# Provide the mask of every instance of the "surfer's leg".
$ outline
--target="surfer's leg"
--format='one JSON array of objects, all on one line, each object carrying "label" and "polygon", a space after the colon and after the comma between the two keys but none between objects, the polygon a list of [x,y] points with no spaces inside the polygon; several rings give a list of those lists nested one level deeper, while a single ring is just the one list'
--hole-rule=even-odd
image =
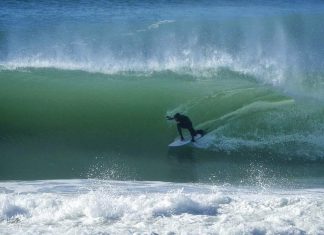
[{"label": "surfer's leg", "polygon": [[181,138],[181,140],[184,140],[182,133],[182,130],[180,125],[178,123],[177,126],[178,132]]},{"label": "surfer's leg", "polygon": [[194,139],[195,134],[196,136],[196,131],[194,130],[192,126],[188,128],[189,131],[191,135],[192,141],[192,142],[196,141]]}]

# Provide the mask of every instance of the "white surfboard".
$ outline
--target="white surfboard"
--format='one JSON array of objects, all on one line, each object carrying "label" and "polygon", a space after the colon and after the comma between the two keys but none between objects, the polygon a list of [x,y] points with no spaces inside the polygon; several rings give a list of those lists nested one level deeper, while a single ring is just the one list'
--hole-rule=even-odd
[{"label": "white surfboard", "polygon": [[[187,137],[183,140],[182,140],[179,138],[175,139],[175,140],[167,146],[171,147],[177,147],[185,145],[191,143],[191,137]],[[197,141],[201,138],[203,137],[199,134],[195,137],[195,141]]]}]

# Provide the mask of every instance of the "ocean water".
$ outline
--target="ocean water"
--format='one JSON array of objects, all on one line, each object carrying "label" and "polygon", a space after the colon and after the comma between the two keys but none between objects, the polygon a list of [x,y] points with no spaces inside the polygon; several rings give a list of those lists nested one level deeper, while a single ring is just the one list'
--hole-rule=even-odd
[{"label": "ocean water", "polygon": [[[324,234],[324,46],[324,3],[319,1],[56,1],[0,1],[0,234]],[[180,148],[168,148],[167,145],[177,137],[175,123],[166,121],[165,116],[180,112],[190,116],[196,128],[207,130],[207,135],[197,143]]]}]

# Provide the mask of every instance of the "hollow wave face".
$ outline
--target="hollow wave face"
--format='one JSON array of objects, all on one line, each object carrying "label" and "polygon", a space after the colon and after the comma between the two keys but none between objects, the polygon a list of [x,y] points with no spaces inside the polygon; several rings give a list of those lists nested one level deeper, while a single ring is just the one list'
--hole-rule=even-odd
[{"label": "hollow wave face", "polygon": [[[170,72],[164,72],[143,76],[136,74],[116,74],[110,75],[86,73],[81,71],[42,69],[29,69],[29,71],[2,71],[1,88],[1,108],[4,115],[0,116],[1,126],[1,146],[4,166],[0,176],[6,179],[13,177],[17,179],[27,178],[101,177],[110,179],[129,180],[198,181],[199,182],[214,181],[253,184],[277,182],[281,184],[288,178],[303,176],[312,177],[321,177],[323,160],[323,111],[317,101],[305,99],[297,100],[276,90],[271,86],[260,84],[254,77],[228,70],[221,71],[212,79],[198,79],[194,76]],[[207,133],[199,142],[180,149],[170,149],[166,146],[178,136],[175,123],[166,121],[165,115],[174,115],[177,111],[190,116],[196,129],[204,129]],[[237,174],[229,174],[228,169],[235,170]],[[262,172],[254,172],[261,167]],[[258,182],[257,177],[265,178]]]}]

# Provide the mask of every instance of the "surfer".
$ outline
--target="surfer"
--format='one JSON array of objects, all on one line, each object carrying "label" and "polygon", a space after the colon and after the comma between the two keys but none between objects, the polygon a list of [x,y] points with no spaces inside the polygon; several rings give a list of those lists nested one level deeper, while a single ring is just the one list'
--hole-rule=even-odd
[{"label": "surfer", "polygon": [[202,130],[195,130],[189,117],[178,113],[176,113],[173,117],[167,116],[166,118],[169,120],[175,120],[177,123],[177,128],[182,141],[184,140],[184,138],[182,132],[182,128],[184,129],[188,129],[188,130],[190,133],[192,140],[190,141],[194,142],[196,142],[195,141],[194,137],[198,134],[200,134],[202,136],[206,133]]}]

